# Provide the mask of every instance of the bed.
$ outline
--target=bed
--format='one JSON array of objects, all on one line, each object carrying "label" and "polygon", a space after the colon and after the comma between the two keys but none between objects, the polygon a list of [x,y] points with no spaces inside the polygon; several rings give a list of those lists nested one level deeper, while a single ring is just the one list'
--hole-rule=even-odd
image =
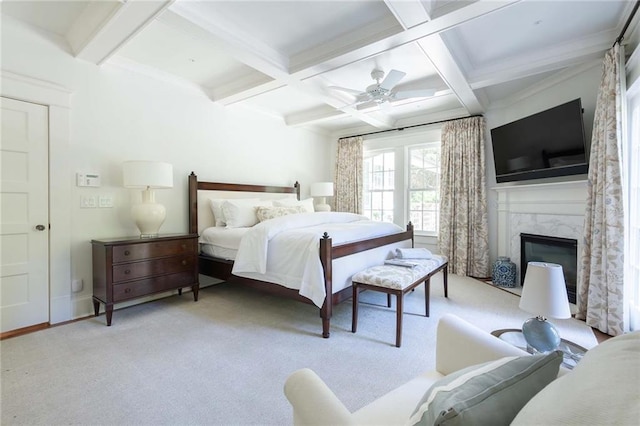
[{"label": "bed", "polygon": [[[351,275],[370,266],[381,264],[393,255],[394,249],[413,247],[413,228],[410,222],[404,230],[396,225],[380,222],[364,221],[359,215],[331,212],[304,213],[271,219],[246,228],[226,229],[216,225],[212,207],[214,199],[259,199],[288,201],[293,200],[300,202],[300,186],[297,182],[292,186],[268,186],[198,181],[197,176],[192,172],[189,177],[189,231],[200,235],[199,272],[204,275],[255,288],[268,293],[291,298],[318,306],[322,323],[322,337],[330,337],[330,323],[333,305],[351,297]],[[273,262],[281,267],[287,263],[293,266],[300,266],[300,252],[312,253],[307,260],[310,269],[299,269],[306,276],[300,278],[298,287],[293,281],[294,271],[288,278],[273,270]],[[298,246],[293,251],[284,244],[285,237],[291,239],[294,234]],[[256,255],[261,256],[262,262],[252,263]],[[365,232],[370,236],[359,238],[353,236]],[[211,241],[221,241],[213,250]],[[274,247],[279,247],[277,262]],[[302,232],[301,237],[293,232]],[[290,256],[290,261],[286,262],[286,256]]]}]

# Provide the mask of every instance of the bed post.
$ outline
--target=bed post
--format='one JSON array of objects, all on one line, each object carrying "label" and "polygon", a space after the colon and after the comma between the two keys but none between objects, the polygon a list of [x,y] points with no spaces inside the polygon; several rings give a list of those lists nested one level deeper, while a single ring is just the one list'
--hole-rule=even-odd
[{"label": "bed post", "polygon": [[320,315],[322,319],[322,325],[323,331],[322,336],[325,338],[329,338],[330,334],[330,321],[332,314],[333,297],[332,286],[332,258],[331,254],[332,250],[332,241],[326,231],[320,241],[320,259],[324,270],[325,292],[326,293],[325,300],[321,309],[320,310]]},{"label": "bed post", "polygon": [[197,177],[193,171],[192,171],[189,177],[188,201],[189,203],[189,233],[198,233],[197,212],[197,188],[198,184]]},{"label": "bed post", "polygon": [[413,249],[414,245],[414,231],[413,233],[414,227],[411,221],[409,221],[407,225],[406,230],[409,232],[411,232],[411,246]]},{"label": "bed post", "polygon": [[298,181],[297,181],[294,183],[294,187],[296,191],[297,200],[300,200],[300,185]]}]

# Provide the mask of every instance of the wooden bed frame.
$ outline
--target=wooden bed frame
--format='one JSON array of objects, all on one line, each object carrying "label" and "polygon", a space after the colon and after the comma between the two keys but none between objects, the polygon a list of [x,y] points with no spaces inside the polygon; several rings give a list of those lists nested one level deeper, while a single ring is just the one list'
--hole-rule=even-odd
[{"label": "wooden bed frame", "polygon": [[[323,305],[320,309],[320,315],[322,319],[322,336],[327,339],[330,335],[330,323],[333,305],[352,297],[351,285],[334,294],[332,290],[332,261],[342,257],[406,240],[411,240],[411,247],[414,245],[413,225],[409,223],[405,231],[394,234],[337,245],[333,247],[331,237],[325,232],[320,241],[319,255],[324,271],[324,276],[326,295]],[[309,299],[299,294],[297,290],[288,288],[263,281],[249,279],[232,275],[233,261],[209,256],[201,253],[199,257],[199,273],[221,279],[245,285],[263,291],[308,303],[312,303]],[[294,194],[300,199],[300,186],[298,182],[292,187],[250,185],[199,181],[193,171],[189,176],[189,233],[198,233],[198,190],[223,191],[237,191]]]}]

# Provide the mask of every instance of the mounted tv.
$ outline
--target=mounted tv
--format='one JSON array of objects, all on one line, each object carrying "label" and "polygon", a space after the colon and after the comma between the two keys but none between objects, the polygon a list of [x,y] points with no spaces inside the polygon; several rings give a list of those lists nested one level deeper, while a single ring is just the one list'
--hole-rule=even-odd
[{"label": "mounted tv", "polygon": [[510,123],[491,129],[491,134],[497,183],[584,174],[588,172],[588,164],[581,98],[566,103]]}]

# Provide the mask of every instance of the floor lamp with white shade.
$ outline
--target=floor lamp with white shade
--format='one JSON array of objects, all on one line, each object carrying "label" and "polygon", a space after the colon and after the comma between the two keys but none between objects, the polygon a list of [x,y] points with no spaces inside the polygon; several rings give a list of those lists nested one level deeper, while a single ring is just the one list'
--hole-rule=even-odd
[{"label": "floor lamp with white shade", "polygon": [[167,188],[173,188],[173,168],[171,164],[163,162],[147,161],[128,161],[123,164],[123,183],[125,188],[143,188],[142,195],[142,203],[132,206],[132,216],[140,232],[140,238],[148,238],[157,236],[160,228],[166,217],[166,209],[162,204],[156,203],[154,189]]}]

